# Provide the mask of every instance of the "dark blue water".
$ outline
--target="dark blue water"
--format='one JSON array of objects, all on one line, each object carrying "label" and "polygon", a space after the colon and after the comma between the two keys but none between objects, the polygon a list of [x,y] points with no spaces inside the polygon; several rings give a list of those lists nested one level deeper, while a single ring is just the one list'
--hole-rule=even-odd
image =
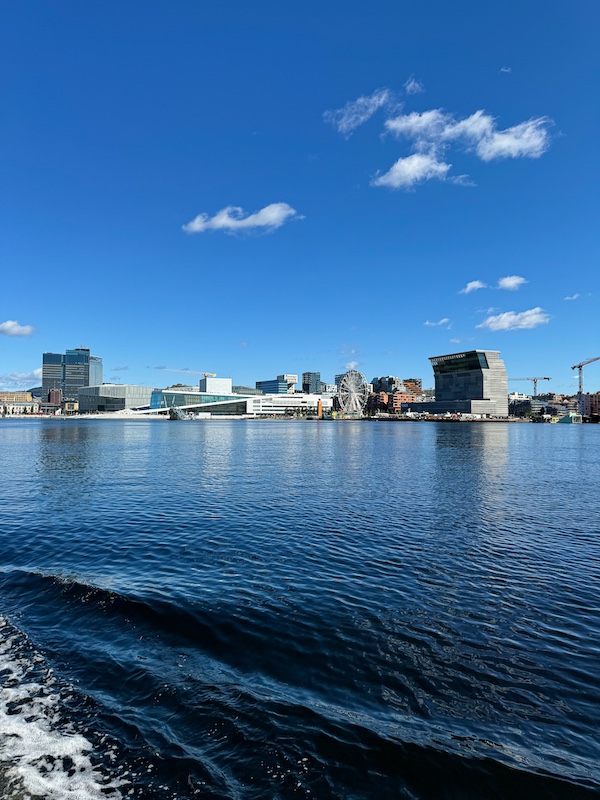
[{"label": "dark blue water", "polygon": [[588,798],[600,793],[600,485],[600,426],[335,422],[201,422],[38,420],[0,420],[0,797],[5,798],[362,798]]}]

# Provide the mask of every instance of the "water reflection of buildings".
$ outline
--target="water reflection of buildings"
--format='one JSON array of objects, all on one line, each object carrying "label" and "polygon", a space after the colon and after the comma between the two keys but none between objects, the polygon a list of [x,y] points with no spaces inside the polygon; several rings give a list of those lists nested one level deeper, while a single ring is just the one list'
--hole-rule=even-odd
[{"label": "water reflection of buildings", "polygon": [[509,474],[509,437],[516,435],[515,426],[486,422],[474,423],[439,423],[435,425],[436,490],[439,494],[437,503],[446,510],[441,512],[444,517],[449,511],[464,521],[465,529],[471,530],[501,524],[503,514],[508,508],[509,500],[505,489]]}]

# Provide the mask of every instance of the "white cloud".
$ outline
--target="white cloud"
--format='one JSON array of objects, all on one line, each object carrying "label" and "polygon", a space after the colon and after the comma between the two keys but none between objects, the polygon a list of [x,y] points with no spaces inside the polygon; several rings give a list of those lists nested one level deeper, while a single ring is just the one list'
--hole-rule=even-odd
[{"label": "white cloud", "polygon": [[448,172],[453,165],[438,161],[434,153],[416,153],[410,156],[398,159],[388,172],[376,178],[370,184],[374,186],[384,186],[394,189],[409,188],[422,181],[433,179],[445,180]]},{"label": "white cloud", "polygon": [[476,152],[483,161],[489,161],[502,158],[515,158],[522,157],[537,158],[547,151],[550,144],[548,129],[550,121],[547,117],[541,117],[524,122],[502,131],[495,131],[488,136],[484,137],[477,143]]},{"label": "white cloud", "polygon": [[0,390],[9,391],[17,391],[29,389],[41,384],[42,374],[42,369],[38,368],[30,372],[15,372],[8,374],[0,375]]},{"label": "white cloud", "polygon": [[433,322],[427,319],[424,324],[424,325],[428,327],[432,327],[445,326],[449,324],[451,319],[447,318],[443,318],[436,322]]},{"label": "white cloud", "polygon": [[360,362],[356,361],[350,361],[345,364],[345,369],[348,370],[354,369],[358,368]]},{"label": "white cloud", "polygon": [[531,329],[543,324],[547,324],[550,320],[550,316],[539,307],[521,312],[505,312],[494,316],[490,316],[476,328],[484,328],[493,331],[508,330]]},{"label": "white cloud", "polygon": [[456,120],[452,115],[437,108],[420,113],[415,112],[390,119],[385,122],[385,129],[397,136],[404,136],[414,140],[417,148],[430,147],[460,140],[468,149],[473,148],[480,159],[487,162],[498,158],[539,157],[548,149],[550,143],[548,130],[552,122],[548,117],[537,117],[503,130],[496,130],[496,119],[481,109],[461,120]]},{"label": "white cloud", "polygon": [[498,281],[498,288],[511,291],[515,291],[523,284],[527,283],[526,279],[520,276],[513,275],[500,278]]},{"label": "white cloud", "polygon": [[29,325],[20,325],[16,320],[8,320],[0,324],[0,335],[15,336],[31,336],[34,332],[34,328]]},{"label": "white cloud", "polygon": [[411,76],[404,85],[404,88],[407,94],[410,95],[421,93],[425,91],[424,85],[420,81],[416,80],[414,76]]},{"label": "white cloud", "polygon": [[448,341],[450,341],[450,343],[456,344],[461,343],[461,339],[459,338],[452,338]]},{"label": "white cloud", "polygon": [[242,208],[235,206],[227,206],[212,217],[201,213],[181,228],[188,233],[197,233],[209,230],[220,230],[231,232],[261,228],[267,231],[272,231],[280,227],[291,218],[304,219],[293,208],[286,203],[272,203],[255,213],[244,216],[245,213]]},{"label": "white cloud", "polygon": [[444,130],[450,117],[439,109],[433,109],[422,113],[414,112],[386,120],[384,124],[386,130],[398,136],[402,136],[424,142],[440,141]]},{"label": "white cloud", "polygon": [[503,73],[510,73],[512,72],[512,68],[510,67],[504,66],[500,68],[500,72]]},{"label": "white cloud", "polygon": [[[549,132],[553,121],[547,116],[535,117],[504,129],[498,129],[496,118],[481,109],[463,118],[439,108],[405,114],[397,113],[400,106],[388,89],[381,89],[368,96],[363,96],[339,109],[324,112],[324,119],[346,136],[373,116],[379,108],[386,108],[388,116],[384,123],[385,132],[410,142],[412,154],[398,159],[391,169],[371,182],[372,186],[387,186],[395,189],[410,187],[417,183],[433,179],[443,180],[461,185],[474,185],[467,175],[450,176],[451,164],[446,163],[446,153],[452,145],[474,155],[484,162],[510,158],[538,158],[549,149],[551,141]],[[408,96],[425,90],[423,85],[412,75],[403,86]]]},{"label": "white cloud", "polygon": [[378,109],[393,102],[392,93],[387,89],[380,89],[368,96],[361,96],[357,100],[348,102],[343,108],[325,111],[323,115],[324,120],[329,123],[341,133],[348,136],[358,127],[368,121]]},{"label": "white cloud", "polygon": [[566,301],[573,301],[577,300],[580,296],[580,294],[579,293],[575,293],[575,294],[571,296],[567,296],[563,299]]},{"label": "white cloud", "polygon": [[472,292],[480,289],[487,288],[487,284],[479,280],[475,280],[467,283],[465,287],[458,292],[461,294],[468,294]]}]

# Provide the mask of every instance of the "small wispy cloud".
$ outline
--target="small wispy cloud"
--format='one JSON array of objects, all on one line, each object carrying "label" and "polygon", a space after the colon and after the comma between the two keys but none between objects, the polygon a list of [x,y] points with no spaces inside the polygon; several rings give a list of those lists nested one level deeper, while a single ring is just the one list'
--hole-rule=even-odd
[{"label": "small wispy cloud", "polygon": [[504,66],[500,68],[500,72],[503,73],[510,73],[512,72],[512,68],[507,66]]},{"label": "small wispy cloud", "polygon": [[448,341],[453,344],[457,344],[461,343],[461,339],[459,338],[452,338]]},{"label": "small wispy cloud", "polygon": [[434,153],[416,153],[410,156],[398,159],[388,172],[372,180],[370,185],[377,186],[383,186],[394,189],[410,188],[421,182],[432,179],[445,180],[452,165],[438,160]]},{"label": "small wispy cloud", "polygon": [[430,327],[448,326],[450,322],[450,318],[443,318],[436,322],[428,320],[427,319],[424,323],[425,326]]},{"label": "small wispy cloud", "polygon": [[219,230],[231,233],[239,231],[247,231],[257,229],[262,229],[268,232],[273,231],[282,226],[287,221],[291,219],[304,219],[296,210],[286,203],[272,203],[252,214],[246,215],[242,208],[235,206],[227,206],[212,217],[204,213],[200,214],[181,228],[188,233],[200,233],[209,230]]},{"label": "small wispy cloud", "polygon": [[117,373],[115,372],[120,372],[129,370],[129,366],[120,366],[118,367],[114,367],[112,370],[112,372]]},{"label": "small wispy cloud", "polygon": [[571,296],[568,296],[564,297],[564,300],[567,301],[574,301],[578,299],[581,296],[580,293],[576,293]]},{"label": "small wispy cloud", "polygon": [[458,292],[461,294],[467,294],[471,293],[480,289],[487,288],[487,284],[479,280],[475,280],[467,283],[465,287]]},{"label": "small wispy cloud", "polygon": [[418,81],[413,75],[405,82],[404,87],[406,94],[410,95],[417,94],[424,92],[425,88],[422,82]]},{"label": "small wispy cloud", "polygon": [[357,361],[348,361],[350,362],[346,362],[345,367],[346,370],[355,369],[359,366],[359,362]]},{"label": "small wispy cloud", "polygon": [[486,329],[493,331],[526,329],[533,329],[543,324],[547,324],[550,320],[550,317],[540,306],[532,309],[521,312],[505,312],[500,314],[487,317],[483,322],[475,327]]},{"label": "small wispy cloud", "polygon": [[0,374],[0,390],[11,391],[27,390],[41,383],[42,375],[42,369],[38,368],[30,372],[13,372],[9,374]]},{"label": "small wispy cloud", "polygon": [[29,325],[21,325],[15,320],[7,320],[0,324],[0,335],[13,336],[31,336],[34,332],[34,328]]},{"label": "small wispy cloud", "polygon": [[498,289],[508,290],[511,291],[515,291],[522,285],[528,282],[524,277],[515,275],[506,276],[498,280]]},{"label": "small wispy cloud", "polygon": [[397,106],[392,93],[388,88],[376,90],[372,95],[362,96],[353,101],[349,101],[341,109],[328,110],[323,113],[323,119],[330,124],[341,134],[348,136],[357,128],[369,120],[379,108],[391,105]]}]

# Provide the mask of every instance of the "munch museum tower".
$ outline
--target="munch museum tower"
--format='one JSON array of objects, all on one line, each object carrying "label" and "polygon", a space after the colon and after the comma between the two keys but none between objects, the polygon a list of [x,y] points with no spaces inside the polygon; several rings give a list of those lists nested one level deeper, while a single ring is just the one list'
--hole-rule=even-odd
[{"label": "munch museum tower", "polygon": [[419,404],[419,409],[433,414],[461,413],[502,417],[508,416],[508,378],[504,363],[499,357],[499,351],[481,350],[473,350],[460,353],[433,357],[429,359],[433,367],[435,383],[435,401]]}]

